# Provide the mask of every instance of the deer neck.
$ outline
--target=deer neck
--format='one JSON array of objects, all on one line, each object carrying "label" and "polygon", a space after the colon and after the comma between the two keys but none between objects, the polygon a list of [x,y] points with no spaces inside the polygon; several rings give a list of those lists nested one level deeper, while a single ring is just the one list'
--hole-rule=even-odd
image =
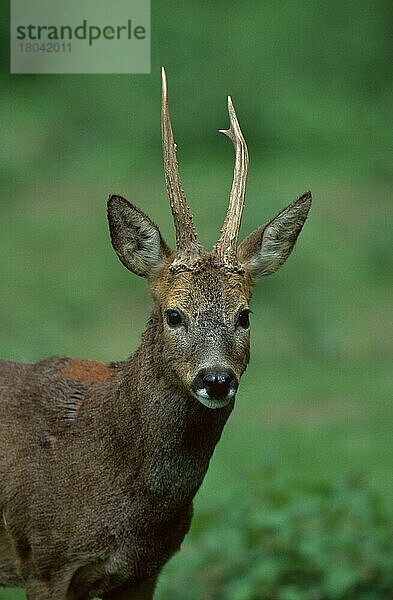
[{"label": "deer neck", "polygon": [[130,451],[134,452],[138,447],[140,475],[143,479],[145,488],[156,494],[164,494],[167,502],[169,494],[178,502],[186,502],[192,499],[201,484],[208,467],[211,456],[233,407],[233,403],[222,409],[212,410],[205,407],[185,391],[178,387],[168,374],[168,370],[162,359],[163,353],[161,329],[162,325],[157,313],[153,311],[146,330],[142,336],[142,343],[136,352],[127,362],[123,378],[119,388],[119,396],[121,411],[122,434],[131,446]]}]

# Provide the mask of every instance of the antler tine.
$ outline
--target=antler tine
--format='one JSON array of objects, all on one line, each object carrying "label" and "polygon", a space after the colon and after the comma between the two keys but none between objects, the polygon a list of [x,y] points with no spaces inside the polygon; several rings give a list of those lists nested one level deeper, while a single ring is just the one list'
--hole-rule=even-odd
[{"label": "antler tine", "polygon": [[161,114],[162,134],[163,156],[166,187],[170,202],[171,210],[173,215],[176,232],[176,244],[178,250],[185,250],[189,253],[197,243],[197,235],[195,230],[190,212],[181,183],[178,169],[178,165],[176,157],[176,145],[174,140],[169,111],[166,74],[164,67],[162,67],[162,103]]},{"label": "antler tine", "polygon": [[221,232],[221,236],[215,247],[215,252],[221,262],[228,266],[233,266],[237,265],[236,256],[237,240],[239,232],[245,196],[248,165],[248,153],[247,146],[241,131],[237,118],[231,97],[228,95],[228,110],[230,121],[230,128],[227,130],[218,130],[232,140],[235,150],[235,160],[232,184],[228,209]]}]

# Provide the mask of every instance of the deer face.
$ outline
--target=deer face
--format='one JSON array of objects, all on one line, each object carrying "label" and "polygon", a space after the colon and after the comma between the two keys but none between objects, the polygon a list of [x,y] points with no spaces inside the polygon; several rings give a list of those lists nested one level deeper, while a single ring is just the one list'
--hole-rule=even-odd
[{"label": "deer face", "polygon": [[258,276],[266,276],[277,270],[289,255],[308,213],[311,200],[310,194],[305,194],[271,221],[255,230],[241,243],[236,252],[236,265],[224,264],[215,252],[207,253],[202,250],[187,263],[184,254],[174,253],[164,241],[157,227],[148,217],[122,197],[112,196],[108,203],[108,217],[113,247],[122,263],[133,273],[147,278],[155,303],[161,329],[162,360],[165,364],[166,377],[186,394],[191,395],[209,408],[220,408],[228,404],[235,396],[240,378],[246,367],[249,359],[249,304],[254,284]]},{"label": "deer face", "polygon": [[122,197],[112,195],[108,202],[108,215],[112,244],[122,263],[132,272],[148,279],[161,326],[162,359],[166,366],[166,376],[185,393],[196,398],[208,408],[220,408],[228,404],[235,396],[240,378],[247,365],[249,357],[249,303],[256,278],[274,273],[287,259],[306,220],[311,203],[311,193],[304,194],[270,221],[256,229],[238,246],[237,240],[244,200],[248,161],[248,152],[230,98],[228,104],[231,127],[225,134],[233,141],[236,151],[233,181],[228,211],[219,241],[211,253],[205,252],[198,242],[191,215],[182,190],[175,154],[175,146],[169,115],[165,74],[163,70],[162,125],[165,175],[170,204],[175,222],[177,251],[173,252],[164,241],[157,226],[142,212]]},{"label": "deer face", "polygon": [[163,359],[166,365],[166,371],[183,390],[197,398],[201,403],[210,408],[218,408],[224,406],[235,396],[240,378],[246,367],[249,356],[249,301],[251,293],[250,281],[244,275],[228,273],[215,264],[212,256],[206,253],[197,270],[173,273],[168,269],[160,274],[154,293],[156,297],[162,327],[163,349]]}]

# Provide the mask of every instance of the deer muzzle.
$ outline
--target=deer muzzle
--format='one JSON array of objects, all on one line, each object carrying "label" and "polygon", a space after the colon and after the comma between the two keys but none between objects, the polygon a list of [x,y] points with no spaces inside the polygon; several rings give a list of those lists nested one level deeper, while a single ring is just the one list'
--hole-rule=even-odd
[{"label": "deer muzzle", "polygon": [[236,394],[238,387],[238,380],[236,375],[232,369],[224,369],[217,366],[212,368],[203,368],[197,374],[191,384],[191,388],[195,396],[202,404],[208,408],[213,409],[221,408],[227,405]]}]

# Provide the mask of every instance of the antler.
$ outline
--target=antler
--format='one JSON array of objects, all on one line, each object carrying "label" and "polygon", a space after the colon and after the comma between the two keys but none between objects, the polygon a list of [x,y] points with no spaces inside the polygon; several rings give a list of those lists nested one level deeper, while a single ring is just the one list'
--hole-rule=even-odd
[{"label": "antler", "polygon": [[221,232],[221,236],[215,247],[215,252],[220,262],[229,267],[236,267],[237,263],[236,256],[237,241],[241,220],[244,203],[248,166],[248,150],[238,122],[233,104],[230,96],[228,96],[228,110],[230,121],[230,128],[227,130],[218,130],[232,140],[235,150],[235,160],[232,184],[228,209]]},{"label": "antler", "polygon": [[181,254],[191,255],[197,253],[200,247],[197,242],[197,235],[195,230],[190,212],[181,183],[178,169],[178,165],[176,157],[176,145],[174,140],[170,117],[168,101],[166,73],[164,67],[162,67],[162,107],[161,111],[162,137],[164,168],[167,193],[168,193],[176,231],[176,243],[178,252]]}]

